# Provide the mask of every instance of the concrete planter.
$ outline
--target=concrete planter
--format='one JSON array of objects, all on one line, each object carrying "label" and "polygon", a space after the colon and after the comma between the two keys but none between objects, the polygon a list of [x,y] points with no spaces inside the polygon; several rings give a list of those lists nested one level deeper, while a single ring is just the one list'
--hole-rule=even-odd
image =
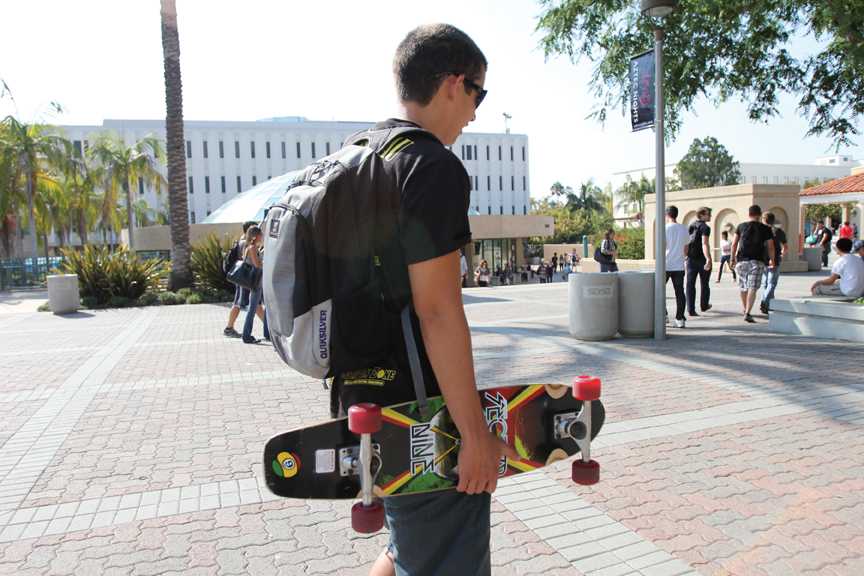
[{"label": "concrete planter", "polygon": [[807,271],[817,271],[821,270],[822,264],[822,249],[818,247],[816,248],[804,248],[803,251],[804,258],[807,263]]},{"label": "concrete planter", "polygon": [[618,274],[619,297],[619,330],[621,335],[625,337],[651,337],[654,333],[654,272],[623,271]]},{"label": "concrete planter", "polygon": [[618,273],[574,273],[569,276],[568,294],[569,306],[569,333],[577,339],[592,341],[607,340],[613,338],[618,331],[619,311]]},{"label": "concrete planter", "polygon": [[864,305],[853,304],[850,299],[813,298],[775,299],[771,301],[771,310],[769,318],[769,328],[777,332],[821,338],[864,342]]},{"label": "concrete planter", "polygon": [[80,305],[80,300],[78,278],[76,274],[65,274],[61,275],[51,275],[47,276],[47,284],[50,310],[55,314],[65,314],[77,311]]}]

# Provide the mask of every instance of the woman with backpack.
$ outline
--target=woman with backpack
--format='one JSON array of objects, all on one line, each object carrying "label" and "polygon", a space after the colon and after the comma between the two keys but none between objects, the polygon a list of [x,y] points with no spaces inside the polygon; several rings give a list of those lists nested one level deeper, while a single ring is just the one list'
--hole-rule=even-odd
[{"label": "woman with backpack", "polygon": [[614,239],[615,234],[613,229],[609,229],[605,234],[602,243],[601,241],[600,253],[607,258],[600,262],[601,272],[618,272],[618,266],[616,262],[618,251],[618,246]]},{"label": "woman with backpack", "polygon": [[[256,315],[264,324],[263,331],[265,340],[269,340],[269,333],[263,304],[262,290],[259,271],[259,280],[256,286],[250,290],[250,300],[245,319],[242,335],[242,342],[253,345],[261,340],[252,336],[253,323]],[[264,267],[259,251],[263,244],[263,236],[260,226],[251,226],[247,231],[243,257],[245,262],[250,264],[260,271]]]}]

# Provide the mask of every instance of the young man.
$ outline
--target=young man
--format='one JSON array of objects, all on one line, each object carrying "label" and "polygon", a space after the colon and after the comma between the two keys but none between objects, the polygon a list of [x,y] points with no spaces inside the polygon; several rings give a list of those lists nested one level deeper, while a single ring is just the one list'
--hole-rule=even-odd
[{"label": "young man", "polygon": [[775,268],[767,270],[762,282],[762,299],[760,305],[760,309],[763,314],[768,314],[770,302],[773,298],[779,280],[780,270],[780,265],[788,250],[787,239],[784,231],[775,225],[776,219],[775,215],[771,212],[766,212],[763,216],[763,223],[771,228],[775,247]]},{"label": "young man", "polygon": [[830,276],[813,284],[811,290],[812,295],[845,296],[856,298],[864,295],[864,261],[856,255],[851,254],[853,243],[849,238],[841,238],[836,242],[835,249],[839,257],[832,266]]},{"label": "young man", "polygon": [[839,238],[846,238],[852,240],[854,239],[854,230],[848,221],[845,221],[839,229],[838,234]]},{"label": "young man", "polygon": [[760,205],[753,205],[748,209],[749,221],[741,224],[737,227],[732,247],[732,265],[737,271],[740,294],[744,315],[744,320],[749,323],[755,323],[751,313],[766,265],[770,269],[775,267],[775,250],[773,236],[771,229],[759,221],[762,213]]},{"label": "young man", "polygon": [[667,222],[665,231],[666,237],[666,283],[671,278],[676,299],[676,307],[675,326],[679,328],[685,328],[686,324],[685,317],[685,311],[686,301],[684,292],[685,258],[688,248],[689,235],[687,227],[677,222],[678,210],[676,206],[672,205],[666,209]]},{"label": "young man", "polygon": [[697,213],[697,220],[688,227],[689,241],[686,264],[687,277],[686,282],[686,294],[688,313],[691,317],[700,315],[696,312],[695,299],[697,278],[700,282],[700,308],[703,313],[711,308],[710,299],[710,273],[712,266],[712,254],[709,246],[710,228],[706,222],[710,220],[711,212],[709,208],[703,206]]},{"label": "young man", "polygon": [[[412,322],[428,395],[443,394],[462,441],[458,460],[459,482],[457,490],[384,499],[384,507],[391,542],[372,567],[372,576],[443,574],[490,575],[491,495],[498,481],[498,462],[502,456],[518,458],[516,452],[488,431],[475,383],[470,334],[462,303],[460,284],[460,249],[470,242],[469,220],[470,180],[460,160],[447,149],[473,119],[486,93],[484,87],[487,62],[482,52],[465,33],[447,24],[424,25],[410,32],[399,45],[392,64],[400,107],[397,118],[377,124],[376,129],[410,126],[422,128],[432,134],[408,133],[392,154],[388,154],[384,166],[400,193],[398,250],[404,258],[413,311]],[[383,406],[415,398],[404,345],[394,350],[395,382],[382,382],[381,387],[370,385],[366,370],[353,384],[351,375],[340,375],[335,381],[343,411],[365,395]]]},{"label": "young man", "polygon": [[[250,297],[250,293],[249,289],[235,286],[235,294],[231,309],[230,308],[227,324],[223,331],[224,336],[235,338],[240,338],[242,335],[235,330],[234,325],[242,307],[248,306]],[[257,224],[257,222],[251,221],[247,221],[242,225],[243,233],[237,241],[238,247],[238,253],[241,259],[245,249],[245,239],[246,233],[250,227]]]},{"label": "young man", "polygon": [[816,245],[822,248],[822,266],[825,267],[828,265],[828,257],[831,250],[831,243],[833,234],[829,228],[825,226],[824,222],[818,222],[815,234],[816,238]]}]

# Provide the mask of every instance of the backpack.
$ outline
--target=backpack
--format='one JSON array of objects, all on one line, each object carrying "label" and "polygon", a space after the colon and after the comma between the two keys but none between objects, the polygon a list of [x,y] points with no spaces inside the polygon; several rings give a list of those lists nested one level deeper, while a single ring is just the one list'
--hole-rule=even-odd
[{"label": "backpack", "polygon": [[223,274],[227,277],[228,274],[232,269],[235,263],[241,258],[240,249],[240,241],[236,239],[231,248],[223,254],[222,268]]},{"label": "backpack", "polygon": [[417,127],[399,127],[358,133],[348,139],[342,149],[295,173],[284,196],[270,208],[262,226],[264,237],[264,260],[262,285],[272,343],[283,361],[302,374],[317,378],[330,378],[347,371],[368,368],[392,356],[401,311],[403,331],[413,371],[416,350],[410,325],[407,306],[410,296],[406,265],[398,243],[398,222],[400,193],[392,176],[385,171],[384,162],[411,141],[398,138],[409,132],[426,133]]}]

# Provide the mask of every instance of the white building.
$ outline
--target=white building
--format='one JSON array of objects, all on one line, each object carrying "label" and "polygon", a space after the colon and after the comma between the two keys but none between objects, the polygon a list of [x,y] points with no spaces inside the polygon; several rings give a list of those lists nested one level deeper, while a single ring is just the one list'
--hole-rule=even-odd
[{"label": "white building", "polygon": [[[813,164],[740,163],[741,184],[797,184],[802,186],[807,182],[821,183],[850,175],[852,168],[859,163],[847,155],[819,157]],[[628,177],[636,182],[643,176],[649,180],[654,180],[655,168],[651,167],[617,172],[612,175],[613,192],[621,187]],[[626,219],[633,212],[617,205],[620,198],[614,197],[615,219]],[[677,164],[666,164],[665,169],[666,178],[674,178]]]},{"label": "white building", "polygon": [[[305,166],[337,150],[348,135],[373,126],[368,122],[311,121],[298,117],[286,117],[249,122],[185,121],[184,128],[186,147],[187,189],[191,224],[199,222],[227,200],[265,180]],[[461,159],[472,179],[471,206],[473,212],[484,215],[524,215],[528,213],[530,189],[528,178],[528,140],[526,135],[512,134],[464,133],[451,148]],[[65,135],[79,151],[85,150],[98,133],[111,131],[119,135],[129,144],[151,134],[165,140],[164,120],[105,120],[101,126],[60,126]],[[167,213],[167,192],[157,198],[156,192],[140,182],[135,192],[151,207]]]}]

